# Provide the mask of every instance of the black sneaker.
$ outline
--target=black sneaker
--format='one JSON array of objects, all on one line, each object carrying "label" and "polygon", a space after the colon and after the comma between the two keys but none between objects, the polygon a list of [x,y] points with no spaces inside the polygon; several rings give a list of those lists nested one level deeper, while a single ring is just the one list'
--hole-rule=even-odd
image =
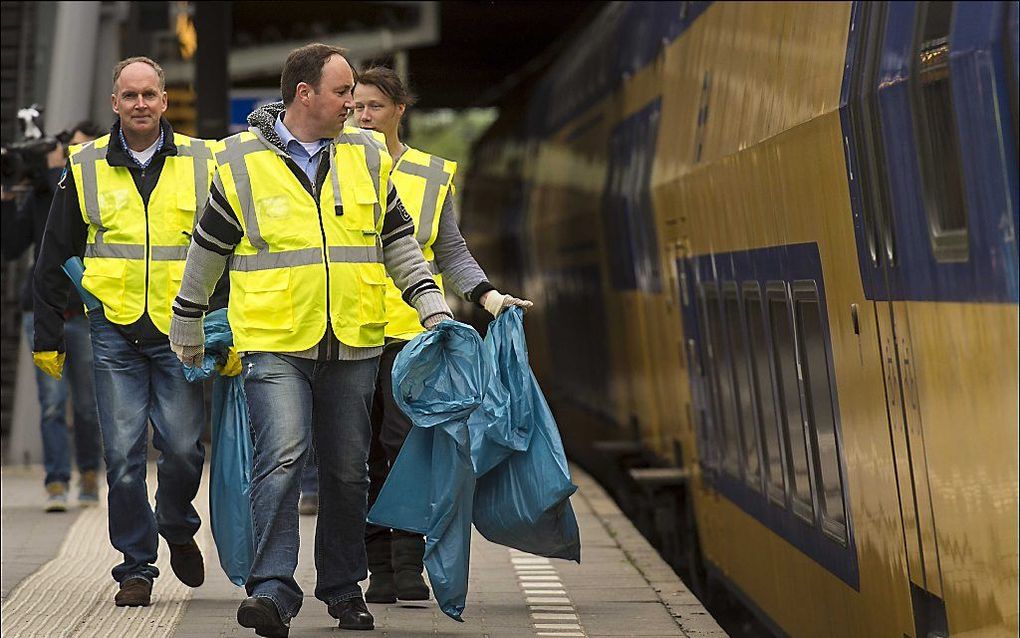
[{"label": "black sneaker", "polygon": [[237,621],[243,627],[254,629],[257,635],[266,638],[287,638],[289,634],[289,626],[282,621],[278,610],[275,604],[267,598],[249,596],[241,603],[237,611]]},{"label": "black sneaker", "polygon": [[374,618],[369,611],[363,598],[354,598],[342,601],[328,607],[329,614],[335,619],[339,620],[339,628],[347,630],[374,630]]}]

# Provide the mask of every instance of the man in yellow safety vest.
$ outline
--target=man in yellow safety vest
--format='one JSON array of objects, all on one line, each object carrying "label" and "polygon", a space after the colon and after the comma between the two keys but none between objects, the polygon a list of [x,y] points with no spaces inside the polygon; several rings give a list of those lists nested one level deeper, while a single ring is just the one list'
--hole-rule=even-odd
[{"label": "man in yellow safety vest", "polygon": [[[119,606],[147,606],[150,598],[160,534],[169,543],[172,570],[187,586],[198,587],[204,580],[204,561],[194,538],[201,522],[192,502],[198,490],[205,455],[200,438],[205,420],[202,386],[188,383],[168,343],[172,301],[181,282],[189,240],[198,212],[205,207],[218,144],[176,134],[162,116],[167,107],[163,70],[154,60],[138,56],[118,63],[113,72],[112,108],[118,117],[109,134],[69,150],[69,160],[55,195],[34,276],[34,361],[46,373],[60,379],[64,361],[64,312],[71,283],[60,267],[70,256],[84,257],[83,287],[102,303],[88,313],[92,343],[95,390],[107,472],[110,539],[124,559],[111,573],[121,585],[114,602]],[[155,513],[149,505],[146,481],[148,421],[154,425],[153,445],[160,451]]]},{"label": "man in yellow safety vest", "polygon": [[358,583],[367,576],[364,536],[368,485],[367,460],[371,433],[370,414],[386,323],[385,299],[388,273],[427,329],[452,316],[414,238],[414,226],[390,181],[391,159],[381,135],[343,125],[353,105],[354,73],[340,48],[313,43],[292,51],[284,65],[281,80],[283,102],[262,107],[249,116],[250,129],[224,141],[207,208],[194,234],[170,332],[172,346],[184,362],[202,356],[202,320],[212,288],[228,262],[231,288],[228,316],[240,356],[254,441],[254,468],[251,497],[256,542],[254,563],[245,587],[249,595],[238,608],[238,623],[265,637],[287,637],[290,620],[302,606],[302,591],[294,579],[298,550],[298,494],[300,478],[312,437],[319,464],[320,499],[316,535],[317,596],[343,629],[371,629],[375,626]]}]

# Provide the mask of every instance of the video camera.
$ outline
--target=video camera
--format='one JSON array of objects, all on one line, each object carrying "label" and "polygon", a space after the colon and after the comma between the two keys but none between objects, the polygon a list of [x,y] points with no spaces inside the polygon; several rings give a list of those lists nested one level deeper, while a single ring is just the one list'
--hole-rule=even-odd
[{"label": "video camera", "polygon": [[21,140],[12,144],[0,147],[0,179],[5,190],[9,190],[26,181],[34,188],[42,188],[46,187],[47,155],[56,148],[59,143],[67,143],[66,138],[46,136],[42,126],[42,115],[43,107],[34,104],[29,107],[20,109],[17,114],[21,132]]}]

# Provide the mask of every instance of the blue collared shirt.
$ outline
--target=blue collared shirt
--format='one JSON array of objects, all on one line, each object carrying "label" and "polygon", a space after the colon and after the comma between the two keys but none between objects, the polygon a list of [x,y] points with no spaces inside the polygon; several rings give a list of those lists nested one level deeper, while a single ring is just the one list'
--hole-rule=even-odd
[{"label": "blue collared shirt", "polygon": [[316,180],[316,175],[322,150],[328,146],[331,140],[327,138],[318,140],[313,151],[309,152],[305,145],[296,138],[283,123],[284,111],[279,114],[274,124],[274,130],[284,144],[285,151],[292,158],[308,177],[314,187]]}]

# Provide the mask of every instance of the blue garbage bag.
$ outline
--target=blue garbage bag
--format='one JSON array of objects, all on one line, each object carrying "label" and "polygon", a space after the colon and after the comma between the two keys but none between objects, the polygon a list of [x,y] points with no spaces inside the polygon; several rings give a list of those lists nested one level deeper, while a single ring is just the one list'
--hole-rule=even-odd
[{"label": "blue garbage bag", "polygon": [[443,322],[436,330],[419,335],[402,349],[393,366],[395,401],[414,424],[368,517],[370,523],[426,534],[425,566],[441,609],[454,620],[461,620],[466,598],[470,553],[470,523],[491,541],[539,555],[580,561],[580,545],[576,519],[568,498],[576,489],[572,482],[556,424],[528,363],[521,310],[511,308],[491,324],[484,344],[472,328],[453,321]]},{"label": "blue garbage bag", "polygon": [[522,331],[494,330],[490,329],[484,343],[482,364],[492,369],[493,373],[483,403],[470,417],[468,423],[471,440],[471,449],[476,478],[481,477],[516,451],[526,451],[531,439],[531,404],[529,400],[511,401],[510,388],[521,387],[528,382],[527,352]]},{"label": "blue garbage bag", "polygon": [[481,339],[472,327],[453,321],[445,321],[435,329],[419,335],[405,346],[396,358],[393,369],[394,400],[414,424],[368,517],[370,523],[426,535],[424,563],[437,601],[443,613],[460,622],[466,600],[470,551],[472,508],[475,482],[468,425],[469,416],[482,404],[493,370],[485,364]]},{"label": "blue garbage bag", "polygon": [[[473,522],[478,531],[490,541],[537,555],[580,561],[580,542],[576,519],[568,498],[578,489],[572,482],[557,425],[530,367],[524,335],[522,310],[511,307],[490,324],[485,344],[492,349],[500,377],[506,381],[512,426],[512,445],[504,446],[493,437],[486,442],[489,446],[497,445],[508,451],[505,460],[477,479],[473,507]],[[518,448],[520,441],[526,441],[526,449]]]},{"label": "blue garbage bag", "polygon": [[212,406],[212,449],[210,467],[210,523],[221,566],[232,583],[241,587],[248,577],[254,557],[254,536],[250,505],[253,459],[253,449],[243,382],[240,376],[224,377],[217,374],[216,365],[226,360],[228,350],[232,345],[232,336],[225,309],[207,314],[205,321],[205,359],[200,367],[183,366],[185,376],[191,383],[213,377]]},{"label": "blue garbage bag", "polygon": [[212,450],[210,468],[210,523],[221,567],[231,582],[238,586],[243,586],[250,572],[254,555],[254,536],[250,505],[250,494],[252,479],[253,450],[243,383],[240,376],[226,377],[217,376],[213,381],[212,432]]}]

